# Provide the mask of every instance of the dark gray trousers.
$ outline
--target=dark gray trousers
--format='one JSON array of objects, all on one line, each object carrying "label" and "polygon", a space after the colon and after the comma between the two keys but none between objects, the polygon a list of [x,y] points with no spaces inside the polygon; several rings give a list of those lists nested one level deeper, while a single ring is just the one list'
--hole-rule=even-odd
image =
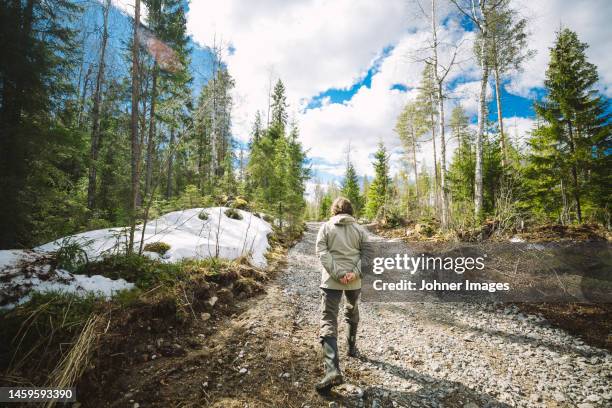
[{"label": "dark gray trousers", "polygon": [[338,327],[338,319],[339,307],[343,292],[346,300],[344,311],[344,319],[346,323],[355,324],[359,322],[359,314],[358,303],[361,289],[351,290],[338,290],[321,288],[321,309],[320,330],[320,337],[337,337]]}]

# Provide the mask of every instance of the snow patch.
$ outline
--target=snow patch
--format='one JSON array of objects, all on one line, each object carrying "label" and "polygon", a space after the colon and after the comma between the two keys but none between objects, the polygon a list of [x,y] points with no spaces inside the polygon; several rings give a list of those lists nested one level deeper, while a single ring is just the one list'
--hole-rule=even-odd
[{"label": "snow patch", "polygon": [[[236,210],[242,217],[242,221],[226,217],[225,212],[229,207],[213,207],[211,208],[196,208],[168,213],[159,218],[148,222],[144,235],[144,244],[160,241],[170,245],[170,249],[161,257],[163,262],[175,262],[185,259],[201,259],[215,257],[232,260],[244,256],[249,256],[254,266],[263,267],[267,265],[265,254],[269,247],[267,236],[273,231],[270,224],[247,211]],[[53,252],[62,246],[62,241],[67,238],[75,240],[81,244],[90,260],[98,259],[106,254],[123,252],[127,244],[128,229],[124,228],[110,228],[81,233],[54,241],[35,248],[39,252]],[[135,248],[139,248],[142,234],[142,224],[136,229]],[[203,211],[209,216],[204,221],[198,217]],[[157,258],[157,254],[147,253],[147,256]]]},{"label": "snow patch", "polygon": [[84,296],[92,292],[108,299],[121,290],[129,290],[134,288],[134,284],[128,282],[123,279],[114,280],[98,275],[89,276],[74,274],[61,269],[52,269],[48,263],[49,259],[47,254],[35,251],[17,250],[1,250],[0,255],[0,310],[9,310],[30,300],[32,292],[47,293],[51,292],[66,293],[71,293]]},{"label": "snow patch", "polygon": [[[267,265],[265,254],[269,248],[268,236],[273,230],[269,223],[247,211],[236,210],[242,217],[241,221],[225,216],[226,207],[215,207],[211,208],[196,208],[169,213],[148,223],[143,234],[142,225],[137,227],[134,247],[139,248],[142,236],[145,244],[161,241],[170,245],[170,249],[162,255],[144,250],[144,255],[162,262],[171,263],[186,259],[201,259],[215,257],[232,260],[247,255],[254,266],[263,267]],[[61,269],[53,270],[48,261],[49,254],[59,249],[68,242],[79,243],[90,261],[97,260],[107,255],[125,252],[127,246],[128,228],[109,228],[90,231],[62,238],[29,250],[0,250],[0,309],[9,309],[30,299],[30,292],[63,292],[83,295],[94,292],[108,298],[120,290],[132,289],[135,285],[122,279],[114,280],[99,275],[89,276],[74,274]],[[203,212],[207,213],[206,221],[198,217]]]}]

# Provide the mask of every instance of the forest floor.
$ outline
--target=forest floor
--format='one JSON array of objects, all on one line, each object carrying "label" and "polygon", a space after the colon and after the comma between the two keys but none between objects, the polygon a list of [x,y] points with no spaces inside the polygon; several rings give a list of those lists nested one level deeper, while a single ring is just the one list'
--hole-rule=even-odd
[{"label": "forest floor", "polygon": [[[578,407],[583,408],[609,406],[612,402],[612,353],[587,344],[575,334],[564,331],[540,316],[523,313],[518,307],[451,303],[362,303],[359,336],[360,358],[347,358],[344,342],[340,341],[341,366],[347,384],[336,388],[330,397],[324,398],[314,393],[314,384],[322,374],[318,337],[318,326],[320,266],[314,248],[319,223],[309,223],[303,238],[288,253],[286,266],[267,285],[265,294],[235,303],[216,313],[208,320],[199,319],[186,332],[163,326],[144,346],[144,358],[107,374],[101,386],[104,390],[81,401],[82,406],[143,407],[343,407]],[[344,339],[345,327],[341,323],[340,338]]]}]

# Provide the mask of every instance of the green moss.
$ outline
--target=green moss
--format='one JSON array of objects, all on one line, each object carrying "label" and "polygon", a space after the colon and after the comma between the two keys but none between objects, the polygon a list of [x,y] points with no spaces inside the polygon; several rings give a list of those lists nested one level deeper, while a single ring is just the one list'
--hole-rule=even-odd
[{"label": "green moss", "polygon": [[180,278],[181,271],[180,264],[172,264],[164,263],[136,254],[127,255],[122,254],[107,257],[99,261],[90,263],[82,272],[88,275],[101,275],[113,279],[124,279],[135,284],[139,289],[146,289],[161,284],[165,284]]},{"label": "green moss", "polygon": [[160,241],[156,242],[149,243],[144,246],[144,250],[146,251],[158,253],[161,255],[165,254],[171,247],[169,244]]},{"label": "green moss", "polygon": [[243,218],[239,211],[233,208],[228,208],[230,209],[225,210],[225,215],[229,218],[238,220],[242,220]]}]

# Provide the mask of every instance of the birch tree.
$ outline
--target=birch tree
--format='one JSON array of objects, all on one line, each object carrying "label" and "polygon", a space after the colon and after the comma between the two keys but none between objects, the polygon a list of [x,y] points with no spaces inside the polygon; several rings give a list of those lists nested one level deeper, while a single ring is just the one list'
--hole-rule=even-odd
[{"label": "birch tree", "polygon": [[474,49],[481,71],[478,120],[478,129],[476,137],[475,180],[474,209],[476,219],[480,218],[482,214],[483,204],[483,141],[487,120],[487,102],[486,97],[491,65],[489,56],[491,39],[491,27],[496,17],[496,11],[505,5],[508,0],[449,0],[456,6],[460,13],[467,17],[474,25],[478,33]]},{"label": "birch tree", "polygon": [[[462,42],[455,44],[443,43],[440,39],[438,34],[437,7],[437,0],[431,0],[430,9],[430,13],[425,12],[424,8],[418,3],[423,15],[429,19],[431,27],[431,38],[429,48],[432,54],[425,59],[425,63],[431,67],[434,85],[437,106],[436,107],[438,119],[438,134],[440,138],[440,163],[441,223],[443,228],[447,227],[449,219],[448,202],[448,192],[446,180],[446,152],[445,119],[444,105],[445,95],[445,82],[456,62],[456,58]],[[449,52],[450,56],[446,62],[441,56],[442,51]]]},{"label": "birch tree", "polygon": [[491,63],[494,79],[498,126],[500,134],[500,140],[502,155],[502,165],[505,169],[508,165],[507,136],[504,131],[501,92],[501,87],[505,75],[512,71],[520,71],[524,61],[532,57],[535,51],[528,48],[527,19],[521,18],[516,10],[510,7],[509,2],[505,2],[496,10],[492,11],[493,16],[491,20]]}]

